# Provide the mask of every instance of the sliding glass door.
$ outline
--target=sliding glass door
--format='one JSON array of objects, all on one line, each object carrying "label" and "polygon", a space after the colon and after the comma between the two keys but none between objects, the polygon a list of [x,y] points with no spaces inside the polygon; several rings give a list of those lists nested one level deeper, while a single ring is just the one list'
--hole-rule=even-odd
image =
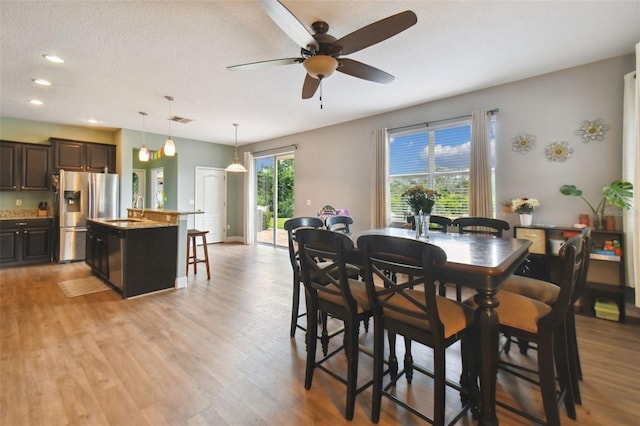
[{"label": "sliding glass door", "polygon": [[256,195],[255,217],[256,241],[262,243],[287,246],[287,235],[283,228],[284,221],[293,216],[294,195],[294,157],[293,152],[255,158],[256,182],[255,181]]}]

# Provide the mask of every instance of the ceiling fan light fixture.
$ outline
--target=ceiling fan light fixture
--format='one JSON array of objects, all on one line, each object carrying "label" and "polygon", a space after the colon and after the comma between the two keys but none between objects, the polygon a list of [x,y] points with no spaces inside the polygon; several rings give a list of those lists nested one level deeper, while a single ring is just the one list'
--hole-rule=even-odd
[{"label": "ceiling fan light fixture", "polygon": [[315,55],[307,58],[303,63],[303,65],[308,74],[312,77],[320,80],[328,77],[332,75],[337,68],[339,64],[337,60],[331,56],[325,55]]},{"label": "ceiling fan light fixture", "polygon": [[224,170],[228,172],[234,172],[245,173],[248,171],[239,160],[237,153],[237,135],[239,124],[237,123],[232,123],[235,128],[235,150],[234,159],[232,163]]}]

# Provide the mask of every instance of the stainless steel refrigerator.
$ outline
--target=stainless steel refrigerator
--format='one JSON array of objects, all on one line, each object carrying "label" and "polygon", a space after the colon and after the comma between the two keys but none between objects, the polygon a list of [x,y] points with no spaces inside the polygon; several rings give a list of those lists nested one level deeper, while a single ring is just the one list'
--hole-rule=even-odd
[{"label": "stainless steel refrigerator", "polygon": [[65,262],[85,259],[86,243],[86,218],[115,218],[119,216],[119,178],[118,174],[79,172],[67,172],[61,170],[58,177],[54,177],[56,222],[59,228],[56,257],[59,262]]}]

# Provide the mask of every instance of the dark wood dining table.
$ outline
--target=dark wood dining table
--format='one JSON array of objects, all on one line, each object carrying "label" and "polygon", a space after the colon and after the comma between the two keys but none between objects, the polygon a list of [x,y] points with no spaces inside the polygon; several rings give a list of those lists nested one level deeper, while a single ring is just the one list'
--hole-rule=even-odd
[{"label": "dark wood dining table", "polygon": [[[436,268],[437,279],[444,282],[459,284],[476,290],[475,300],[478,306],[475,313],[475,320],[480,333],[481,366],[480,371],[480,415],[478,419],[478,425],[488,426],[499,425],[496,413],[496,380],[498,364],[499,330],[499,319],[495,309],[499,304],[499,290],[502,284],[526,258],[531,241],[522,239],[502,238],[432,232],[423,240],[440,247],[447,253],[447,263]],[[367,234],[386,235],[408,238],[415,238],[415,231],[402,228],[380,228],[359,233],[353,236],[355,242],[359,236]]]}]

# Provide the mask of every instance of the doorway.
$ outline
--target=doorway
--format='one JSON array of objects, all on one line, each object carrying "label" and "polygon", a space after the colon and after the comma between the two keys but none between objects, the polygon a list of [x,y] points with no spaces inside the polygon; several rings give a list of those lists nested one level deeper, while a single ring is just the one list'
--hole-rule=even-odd
[{"label": "doorway", "polygon": [[160,167],[161,168],[154,168],[150,170],[151,178],[151,201],[150,205],[152,209],[163,209],[166,198],[164,190],[164,168]]},{"label": "doorway", "polygon": [[221,169],[197,166],[195,170],[195,210],[204,212],[195,214],[195,228],[204,231],[210,231],[206,235],[207,244],[223,242],[225,238],[226,208],[226,188],[225,171]]},{"label": "doorway", "polygon": [[263,157],[255,158],[256,184],[255,228],[256,232],[255,241],[261,243],[283,246],[288,246],[287,234],[283,227],[284,222],[293,216],[294,198],[294,152],[287,152]]}]

